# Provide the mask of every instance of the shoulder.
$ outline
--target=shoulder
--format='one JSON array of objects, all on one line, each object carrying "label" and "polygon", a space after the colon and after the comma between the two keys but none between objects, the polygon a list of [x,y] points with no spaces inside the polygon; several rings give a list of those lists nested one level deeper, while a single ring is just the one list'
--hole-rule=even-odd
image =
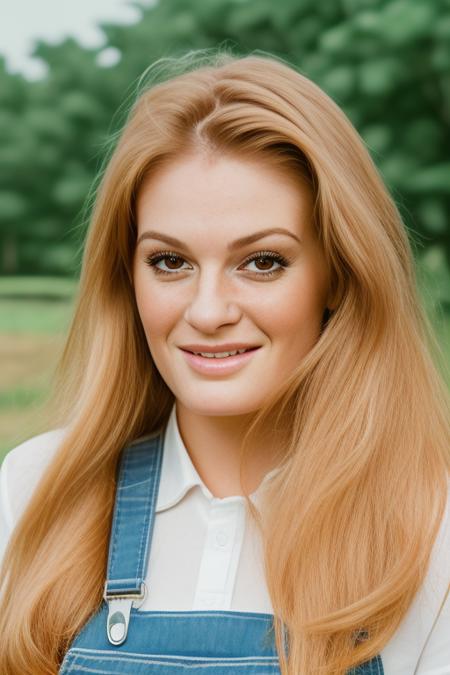
[{"label": "shoulder", "polygon": [[[450,477],[448,483],[446,508],[445,508],[437,536],[435,540],[432,552],[430,564],[428,572],[428,576],[431,580],[440,580],[440,585],[448,586],[450,571]],[[438,585],[438,581],[434,582]]]},{"label": "shoulder", "polygon": [[8,529],[12,529],[46,468],[51,461],[62,441],[67,431],[63,428],[58,428],[35,436],[23,442],[9,451],[6,455],[0,468],[0,508],[2,512],[2,516]]},{"label": "shoulder", "polygon": [[[430,618],[437,619],[439,610],[443,611],[442,604],[445,598],[450,580],[450,479],[449,481],[447,495],[447,503],[433,547],[426,578],[422,590],[421,597],[423,605],[425,611],[429,611]],[[448,616],[450,608],[450,597],[447,596],[444,614]]]},{"label": "shoulder", "polygon": [[428,569],[422,591],[422,601],[425,609],[429,609],[431,615],[435,618],[445,596],[450,579],[450,481],[449,479],[447,494],[447,502],[435,541],[432,550]]},{"label": "shoulder", "polygon": [[450,480],[449,478],[446,506],[432,550],[429,565],[423,584],[394,636],[381,652],[385,674],[407,675],[413,672],[420,662],[420,672],[441,672],[440,667],[450,664],[450,644],[448,637],[450,626],[450,596],[448,592],[450,577]]}]

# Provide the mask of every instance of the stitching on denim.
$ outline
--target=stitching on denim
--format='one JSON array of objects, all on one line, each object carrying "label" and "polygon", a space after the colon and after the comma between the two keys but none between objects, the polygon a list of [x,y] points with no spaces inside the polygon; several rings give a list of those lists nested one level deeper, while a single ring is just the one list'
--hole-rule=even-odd
[{"label": "stitching on denim", "polygon": [[[198,610],[189,610],[178,612],[151,611],[137,611],[134,613],[132,609],[132,614],[137,618],[148,619],[150,614],[155,617],[166,617],[170,619],[171,617],[180,618],[184,618],[188,615],[193,615],[194,617],[216,618],[214,617],[239,619],[245,621],[254,621],[269,622],[273,620],[269,617],[265,616],[256,616],[249,612],[244,613],[241,616],[232,610],[220,612],[213,610],[202,612]],[[252,616],[245,616],[245,614],[249,614]]]},{"label": "stitching on denim", "polygon": [[[96,669],[88,668],[84,666],[79,665],[77,668],[77,672],[83,672],[94,673],[100,675],[111,675],[111,671],[100,670]],[[72,672],[73,672],[72,667],[70,671],[66,671],[67,673]]]},{"label": "stitching on denim", "polygon": [[246,662],[253,661],[273,662],[279,657],[275,656],[257,656],[259,655],[230,657],[225,656],[219,657],[210,657],[182,655],[162,654],[151,654],[135,652],[116,652],[112,650],[100,650],[80,647],[70,651],[78,652],[80,656],[99,660],[103,659],[108,660],[118,658],[121,660],[145,661],[145,659],[157,657],[170,660],[205,661],[223,662],[223,661],[236,663],[242,661]]},{"label": "stitching on denim", "polygon": [[58,675],[65,675],[65,674],[70,672],[68,666],[70,666],[69,662],[71,658],[72,654],[70,648],[66,653],[60,666],[60,668],[58,671]]},{"label": "stitching on denim", "polygon": [[[144,554],[144,560],[148,562],[149,556],[149,547],[153,536],[154,522],[156,512],[157,496],[159,488],[162,468],[163,452],[163,447],[165,434],[161,433],[158,438],[157,441],[155,461],[155,465],[154,470],[156,474],[153,484],[154,488],[156,488],[152,497],[152,504],[151,519],[149,523],[148,532]],[[143,570],[143,574],[145,577],[145,570]]]},{"label": "stitching on denim", "polygon": [[61,661],[60,667],[58,673],[61,674],[65,672],[67,672],[66,667],[67,667],[67,663],[69,659],[69,652],[66,652],[62,662]]},{"label": "stitching on denim", "polygon": [[125,503],[142,502],[147,502],[147,497],[141,496],[126,496],[122,495],[121,498],[121,504]]},{"label": "stitching on denim", "polygon": [[[152,480],[150,481],[151,493],[149,508],[146,514],[146,518],[142,533],[141,544],[137,563],[142,562],[142,567],[141,574],[143,579],[145,576],[145,568],[148,557],[148,547],[153,534],[153,526],[155,514],[155,510],[157,490],[159,486],[162,462],[163,436],[161,433],[157,439],[156,447],[152,453],[151,476]],[[145,548],[141,550],[145,543]]]},{"label": "stitching on denim", "polygon": [[[141,527],[139,543],[136,553],[136,566],[135,577],[125,580],[137,584],[144,580],[150,536],[153,530],[153,522],[155,510],[156,488],[160,475],[162,460],[162,450],[163,434],[157,433],[149,439],[135,445],[132,452],[130,446],[124,449],[125,455],[121,468],[121,473],[119,477],[119,488],[121,492],[116,495],[117,501],[117,513],[113,521],[113,539],[111,559],[111,564],[107,569],[112,571],[108,575],[107,584],[121,583],[116,579],[112,579],[114,567],[117,563],[117,553],[120,548],[119,536],[123,521],[123,503],[135,503],[144,502],[148,503],[148,509],[144,511],[144,516]],[[150,461],[145,468],[150,471],[150,476],[146,479],[137,483],[127,484],[131,468],[131,460],[135,458],[137,467],[142,466],[142,457],[145,461],[146,456],[150,456]],[[123,493],[123,489],[148,484],[148,490],[144,496],[127,496]],[[156,450],[152,453],[147,451],[156,445]],[[156,439],[156,444],[151,441]]]},{"label": "stitching on denim", "polygon": [[[178,668],[186,668],[184,669],[198,668],[211,667],[209,666],[193,665],[173,664],[161,663],[157,661],[148,661],[149,665],[157,665],[172,666]],[[108,671],[90,668],[83,666],[77,666],[77,672],[82,672],[93,673],[99,675],[113,675],[109,669]],[[278,668],[275,671],[272,667],[270,670],[261,671],[258,675],[276,675],[280,672]]]},{"label": "stitching on denim", "polygon": [[381,656],[379,653],[376,657],[377,673],[377,675],[384,675],[384,669]]},{"label": "stitching on denim", "polygon": [[[123,653],[112,654],[109,658],[105,655],[96,655],[92,653],[82,656],[85,660],[100,661],[106,661],[110,660],[118,662],[161,665],[172,667],[193,668],[210,668],[226,666],[229,667],[241,667],[274,665],[274,658],[270,658],[262,659],[257,657],[231,658],[224,657],[213,660],[207,658],[205,663],[201,663],[197,657],[173,656],[169,656],[157,654],[153,655],[146,655],[145,658],[132,658]],[[192,663],[186,663],[186,661],[192,661]],[[173,659],[172,663],[169,659]]]},{"label": "stitching on denim", "polygon": [[118,487],[118,490],[122,490],[134,488],[138,486],[142,485],[150,481],[150,477],[146,479],[138,482],[137,483],[133,483],[126,485]]},{"label": "stitching on denim", "polygon": [[[76,654],[75,656],[72,660],[67,671],[67,673],[69,673],[73,672],[74,667],[77,659],[76,658]],[[73,650],[69,650],[69,655],[72,651]]]},{"label": "stitching on denim", "polygon": [[[144,577],[144,569],[141,570],[141,574],[139,574],[139,568],[144,566],[143,554],[144,540],[148,530],[149,520],[153,513],[153,495],[155,491],[155,484],[154,475],[155,461],[156,457],[152,457],[152,461],[150,463],[150,475],[148,483],[149,487],[146,496],[147,500],[150,500],[148,507],[145,511],[145,514],[141,529],[141,537],[139,542],[139,546],[136,557],[136,569],[135,576],[142,578]],[[148,446],[143,446],[146,451]]]},{"label": "stitching on denim", "polygon": [[[112,540],[111,556],[108,565],[108,578],[113,575],[113,571],[115,563],[115,558],[117,550],[119,536],[118,535],[121,516],[120,497],[116,496],[114,511],[111,534],[113,539]],[[123,451],[120,464],[119,474],[117,479],[119,485],[122,481],[126,482],[126,473],[129,454],[127,446]]]}]

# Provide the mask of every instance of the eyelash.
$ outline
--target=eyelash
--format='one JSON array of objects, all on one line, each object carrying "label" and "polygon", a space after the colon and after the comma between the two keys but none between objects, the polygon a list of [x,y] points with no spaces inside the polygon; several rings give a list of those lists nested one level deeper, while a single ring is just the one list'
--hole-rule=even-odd
[{"label": "eyelash", "polygon": [[[258,272],[255,274],[266,278],[278,273],[284,268],[288,267],[290,263],[285,257],[277,253],[270,251],[258,251],[247,258],[244,262],[244,265],[261,258],[269,258],[279,263],[281,267],[265,272]],[[172,257],[182,260],[184,259],[173,251],[159,251],[161,252],[150,254],[148,255],[145,260],[148,265],[153,268],[155,274],[174,275],[184,270],[175,270],[168,272],[156,267],[157,263],[165,258]]]}]

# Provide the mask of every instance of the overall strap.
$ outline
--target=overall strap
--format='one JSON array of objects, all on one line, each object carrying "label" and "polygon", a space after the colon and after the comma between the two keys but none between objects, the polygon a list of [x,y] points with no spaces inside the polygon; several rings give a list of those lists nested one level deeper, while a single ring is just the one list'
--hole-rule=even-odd
[{"label": "overall strap", "polygon": [[144,601],[147,590],[144,581],[146,573],[153,530],[153,526],[162,464],[164,432],[162,431],[156,435],[133,443],[123,449],[120,460],[109,548],[107,575],[104,592],[104,598],[108,605],[107,635],[111,644],[118,645],[125,641],[128,629],[131,607],[139,607]]}]

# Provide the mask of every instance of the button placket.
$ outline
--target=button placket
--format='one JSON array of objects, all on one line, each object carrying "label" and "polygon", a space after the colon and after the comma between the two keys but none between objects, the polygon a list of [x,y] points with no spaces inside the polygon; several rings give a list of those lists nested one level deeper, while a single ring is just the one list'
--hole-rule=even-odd
[{"label": "button placket", "polygon": [[225,547],[229,540],[229,538],[227,534],[224,530],[218,530],[216,533],[215,539],[217,546],[221,548]]},{"label": "button placket", "polygon": [[243,538],[244,522],[244,506],[240,501],[232,503],[216,503],[213,498],[211,505],[207,533],[198,577],[193,609],[227,609],[230,605]]}]

